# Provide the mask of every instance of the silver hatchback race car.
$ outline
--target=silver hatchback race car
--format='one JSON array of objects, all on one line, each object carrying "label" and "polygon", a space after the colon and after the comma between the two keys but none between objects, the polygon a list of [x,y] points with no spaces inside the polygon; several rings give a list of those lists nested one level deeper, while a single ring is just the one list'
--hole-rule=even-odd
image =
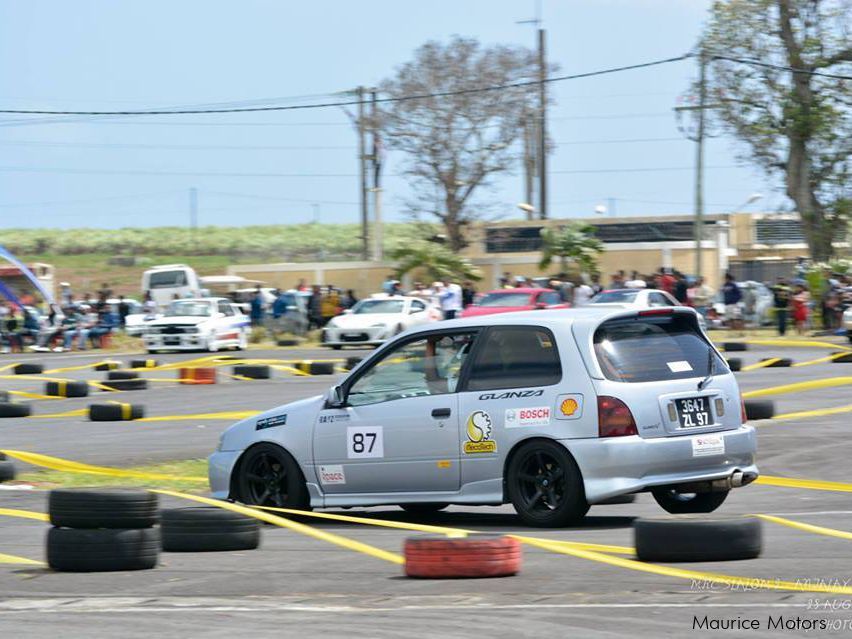
[{"label": "silver hatchback race car", "polygon": [[447,321],[410,330],[385,344],[325,394],[281,406],[229,427],[209,461],[210,484],[215,497],[253,504],[301,509],[395,504],[414,512],[436,511],[450,504],[495,505],[511,502],[525,524],[562,527],[583,517],[591,505],[622,495],[649,490],[663,508],[672,513],[711,512],[721,505],[730,490],[757,479],[755,430],[745,424],[740,393],[733,374],[699,327],[695,311],[681,306],[638,310],[595,308],[502,314]]}]

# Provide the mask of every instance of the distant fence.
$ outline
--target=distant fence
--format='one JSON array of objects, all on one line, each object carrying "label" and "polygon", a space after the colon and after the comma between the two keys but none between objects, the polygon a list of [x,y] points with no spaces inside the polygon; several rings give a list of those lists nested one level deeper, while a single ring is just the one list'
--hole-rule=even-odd
[{"label": "distant fence", "polygon": [[754,261],[731,262],[729,265],[729,270],[734,276],[737,281],[742,281],[751,280],[761,282],[774,282],[778,277],[782,276],[788,278],[792,278],[795,272],[796,260],[752,260]]}]

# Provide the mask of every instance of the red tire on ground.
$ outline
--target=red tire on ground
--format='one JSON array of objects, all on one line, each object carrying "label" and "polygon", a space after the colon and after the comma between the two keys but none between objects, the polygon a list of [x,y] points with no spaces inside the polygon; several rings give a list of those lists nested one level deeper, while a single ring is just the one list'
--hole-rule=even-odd
[{"label": "red tire on ground", "polygon": [[405,573],[408,577],[427,578],[478,578],[512,576],[520,571],[522,560],[522,551],[520,541],[506,536],[476,536],[460,539],[441,537],[426,537],[408,538],[404,544]]}]

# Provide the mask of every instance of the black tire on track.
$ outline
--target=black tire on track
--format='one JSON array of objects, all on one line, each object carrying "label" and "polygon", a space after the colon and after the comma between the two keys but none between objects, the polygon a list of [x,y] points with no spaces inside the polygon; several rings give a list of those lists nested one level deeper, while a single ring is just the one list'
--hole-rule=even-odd
[{"label": "black tire on track", "polygon": [[[776,361],[766,366],[767,368],[780,367],[788,367],[792,366],[793,362],[791,358],[778,358]],[[773,358],[764,358],[759,361],[766,361],[770,359],[775,359]]]},{"label": "black tire on track", "polygon": [[256,549],[260,542],[260,522],[256,519],[217,507],[188,507],[190,508],[165,509],[161,511],[162,550],[170,552],[196,552],[249,550]]},{"label": "black tire on track", "polygon": [[50,529],[47,536],[47,563],[54,570],[66,572],[98,572],[151,569],[156,566],[159,555],[161,541],[159,528],[131,529],[76,529],[55,527]]},{"label": "black tire on track", "polygon": [[129,365],[130,369],[148,368],[152,368],[156,367],[160,365],[159,361],[155,359],[144,359],[140,360],[130,360]]},{"label": "black tire on track", "polygon": [[3,456],[3,461],[0,461],[0,483],[11,480],[15,479],[16,474],[16,470],[13,462],[9,461],[5,461],[5,456]]},{"label": "black tire on track", "polygon": [[276,341],[277,345],[282,347],[286,347],[297,346],[300,344],[300,340],[287,338],[283,338]]},{"label": "black tire on track", "polygon": [[742,358],[733,357],[726,360],[729,368],[732,372],[737,372],[741,370],[742,366]]},{"label": "black tire on track", "polygon": [[335,371],[333,362],[323,362],[306,361],[298,363],[300,364],[296,367],[300,370],[311,375],[333,375]]},{"label": "black tire on track", "polygon": [[267,365],[235,365],[233,368],[233,374],[253,379],[271,379],[271,368]]},{"label": "black tire on track", "polygon": [[45,386],[45,394],[49,396],[74,398],[77,397],[85,397],[89,395],[89,384],[85,381],[76,381],[60,382],[48,381]]},{"label": "black tire on track", "polygon": [[111,370],[107,372],[106,379],[112,381],[116,380],[139,379],[139,373],[135,371],[131,370]]},{"label": "black tire on track", "polygon": [[122,391],[143,390],[148,388],[148,382],[144,379],[125,379],[121,380],[112,380],[102,384],[102,385],[117,391]]},{"label": "black tire on track", "polygon": [[94,366],[94,370],[99,372],[104,371],[111,371],[120,368],[121,363],[117,361],[104,361]]},{"label": "black tire on track", "polygon": [[18,375],[31,374],[39,374],[43,373],[44,368],[42,364],[34,363],[18,363],[13,369],[14,374]]},{"label": "black tire on track", "polygon": [[722,350],[726,352],[739,352],[748,350],[748,344],[740,342],[724,342],[722,345]]},{"label": "black tire on track", "polygon": [[123,407],[128,404],[90,404],[88,408],[90,421],[104,422],[123,421],[129,421],[143,418],[145,414],[144,406],[140,405],[129,405],[130,409],[129,416],[127,416]]},{"label": "black tire on track", "polygon": [[771,419],[775,413],[775,408],[774,401],[770,400],[744,400],[744,403],[747,419],[752,420]]},{"label": "black tire on track", "polygon": [[718,517],[714,518],[686,516],[664,519],[652,519],[640,518],[634,522],[634,534],[637,558],[642,561],[669,562],[692,562],[752,559],[760,555],[762,547],[761,521],[755,517]]},{"label": "black tire on track", "polygon": [[55,489],[50,491],[48,502],[48,512],[51,524],[58,527],[85,529],[96,528],[124,529],[137,528],[149,528],[158,522],[158,499],[156,494],[145,490],[133,489]]},{"label": "black tire on track", "polygon": [[9,418],[26,417],[31,414],[31,406],[28,404],[8,402],[6,403],[0,403],[0,418]]},{"label": "black tire on track", "polygon": [[837,357],[832,361],[835,363],[852,363],[852,352],[844,352],[841,356]]},{"label": "black tire on track", "polygon": [[353,357],[348,357],[344,366],[347,371],[351,370],[361,362],[363,358],[359,357]]}]

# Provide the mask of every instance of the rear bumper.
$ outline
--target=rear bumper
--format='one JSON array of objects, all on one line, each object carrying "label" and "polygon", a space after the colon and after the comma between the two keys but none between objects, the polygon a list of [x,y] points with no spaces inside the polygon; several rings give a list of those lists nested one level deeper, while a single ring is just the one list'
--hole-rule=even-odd
[{"label": "rear bumper", "polygon": [[593,503],[615,496],[658,486],[708,481],[727,478],[737,471],[757,475],[759,470],[755,464],[756,436],[754,427],[742,426],[738,429],[713,433],[723,437],[725,445],[724,453],[699,457],[693,454],[692,436],[665,437],[644,439],[638,436],[618,437],[602,439],[559,440],[573,455],[583,476],[587,501]]}]

